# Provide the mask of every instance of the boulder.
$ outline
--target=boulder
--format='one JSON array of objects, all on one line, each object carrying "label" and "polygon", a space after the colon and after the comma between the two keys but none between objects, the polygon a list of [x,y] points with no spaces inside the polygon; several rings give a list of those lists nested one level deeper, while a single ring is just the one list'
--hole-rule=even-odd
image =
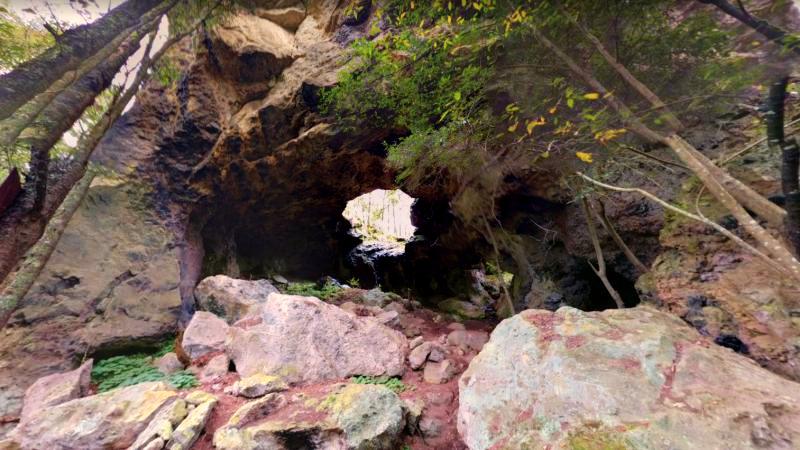
[{"label": "boulder", "polygon": [[49,408],[37,411],[27,417],[8,436],[23,448],[38,449],[75,449],[128,448],[133,444],[137,437],[161,411],[172,407],[174,403],[180,400],[177,393],[162,382],[149,382],[110,391],[102,394],[71,400]]},{"label": "boulder", "polygon": [[246,377],[260,372],[269,375],[280,375],[289,383],[343,379],[354,375],[393,376],[402,375],[407,344],[403,335],[369,318],[356,317],[337,307],[311,297],[271,294],[268,301],[261,309],[261,322],[246,329],[231,327],[227,351],[241,376]]},{"label": "boulder", "polygon": [[169,352],[164,355],[156,360],[154,364],[159,371],[167,375],[169,375],[184,369],[184,366],[178,358],[175,352]]},{"label": "boulder", "polygon": [[423,374],[423,378],[426,383],[433,384],[443,384],[449,382],[457,373],[457,368],[453,362],[446,359],[440,362],[435,362],[429,361],[425,366]]},{"label": "boulder", "polygon": [[442,311],[453,314],[465,319],[481,319],[485,316],[483,307],[477,305],[457,298],[451,298],[438,303],[438,308]]},{"label": "boulder", "polygon": [[182,399],[176,399],[176,400],[160,410],[149,422],[147,426],[138,436],[135,442],[130,446],[128,450],[139,450],[162,449],[166,443],[172,438],[174,429],[185,419],[188,413],[188,405],[186,401]]},{"label": "boulder", "polygon": [[436,362],[439,362],[443,360],[445,356],[444,350],[436,343],[428,341],[414,348],[409,354],[408,359],[410,367],[415,370],[421,368],[428,360]]},{"label": "boulder", "polygon": [[198,311],[193,316],[183,335],[182,348],[191,359],[194,360],[207,354],[224,350],[229,327],[227,323],[215,315],[211,313],[203,311]]},{"label": "boulder", "polygon": [[230,360],[226,354],[218,354],[211,358],[205,366],[198,371],[198,379],[204,383],[211,383],[219,381],[228,373],[230,362]]},{"label": "boulder", "polygon": [[459,380],[458,431],[470,449],[508,448],[587,448],[688,449],[709,448],[745,449],[756,448],[788,449],[800,447],[800,385],[765,370],[743,356],[709,342],[679,319],[649,307],[589,313],[563,306],[556,312],[528,310],[502,322],[493,332],[490,340]]},{"label": "boulder", "polygon": [[261,397],[270,393],[279,392],[287,390],[289,386],[281,377],[273,375],[267,375],[259,373],[241,379],[224,390],[228,395],[236,395],[251,398]]},{"label": "boulder", "polygon": [[292,448],[317,448],[393,450],[397,448],[398,439],[405,426],[405,412],[402,402],[397,395],[387,388],[377,385],[340,384],[332,386],[325,391],[288,399],[280,394],[272,394],[244,405],[232,415],[227,424],[216,431],[213,440],[214,447],[221,450],[249,448],[287,449]]},{"label": "boulder", "polygon": [[73,371],[48,375],[39,379],[26,390],[21,415],[21,421],[25,421],[36,414],[67,401],[82,397],[88,394],[91,380],[91,373],[93,361],[90,359]]},{"label": "boulder", "polygon": [[447,335],[447,344],[460,348],[466,352],[479,352],[489,339],[489,335],[486,331],[472,330],[455,330]]},{"label": "boulder", "polygon": [[251,314],[257,314],[257,307],[267,301],[268,294],[280,292],[267,280],[244,280],[232,278],[222,275],[216,275],[203,279],[195,289],[195,297],[201,309],[212,313],[224,319],[231,324]]},{"label": "boulder", "polygon": [[203,430],[218,400],[212,395],[201,392],[201,395],[187,396],[186,401],[194,406],[185,418],[174,430],[170,439],[165,448],[169,450],[189,450],[196,441],[200,434]]}]

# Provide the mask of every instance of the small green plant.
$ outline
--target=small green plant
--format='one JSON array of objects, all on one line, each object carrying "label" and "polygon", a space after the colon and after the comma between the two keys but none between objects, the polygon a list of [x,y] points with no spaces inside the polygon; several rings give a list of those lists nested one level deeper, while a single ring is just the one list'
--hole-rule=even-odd
[{"label": "small green plant", "polygon": [[377,377],[373,376],[357,376],[350,379],[351,383],[358,384],[369,384],[382,385],[396,393],[400,393],[405,391],[406,387],[400,378],[384,376]]},{"label": "small green plant", "polygon": [[312,282],[299,282],[295,283],[293,282],[286,286],[285,293],[291,295],[312,296],[323,300],[327,300],[340,292],[342,288],[331,283],[326,283],[320,289],[317,284]]},{"label": "small green plant", "polygon": [[356,278],[354,277],[347,281],[347,283],[348,285],[354,288],[359,288],[360,286],[360,281]]},{"label": "small green plant", "polygon": [[185,371],[180,371],[170,375],[165,375],[152,365],[154,359],[174,350],[174,341],[170,340],[160,347],[152,354],[141,353],[130,355],[124,355],[111,357],[97,361],[92,370],[91,376],[92,380],[98,387],[98,392],[105,392],[119,387],[123,387],[151,381],[165,381],[179,389],[185,389],[197,386],[196,377],[192,373]]}]

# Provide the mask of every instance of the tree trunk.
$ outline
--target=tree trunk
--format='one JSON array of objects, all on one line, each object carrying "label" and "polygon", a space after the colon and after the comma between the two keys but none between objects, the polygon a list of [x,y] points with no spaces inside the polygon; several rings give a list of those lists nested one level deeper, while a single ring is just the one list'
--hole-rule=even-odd
[{"label": "tree trunk", "polygon": [[798,177],[800,173],[800,151],[796,141],[786,141],[784,129],[784,113],[786,92],[789,82],[789,77],[782,77],[771,85],[766,104],[766,129],[768,145],[775,152],[780,151],[782,156],[781,178],[782,184],[782,190],[785,198],[786,220],[785,227],[787,237],[792,246],[795,255],[800,255],[800,181]]},{"label": "tree trunk", "polygon": [[33,196],[33,212],[40,211],[44,203],[49,175],[50,150],[58,141],[64,133],[70,129],[88,107],[94,103],[96,97],[111,85],[113,79],[130,56],[139,49],[141,38],[157,26],[159,20],[155,19],[144,25],[144,29],[133,33],[117,50],[111,57],[101,63],[81,79],[57,96],[51,103],[23,133],[20,139],[31,152],[31,170],[27,180],[28,194]]},{"label": "tree trunk", "polygon": [[[700,152],[694,152],[694,157],[698,159],[709,171],[731,194],[738,201],[774,226],[780,228],[784,226],[785,211],[751,188],[738,180],[716,165],[708,158]],[[661,99],[643,83],[638,80],[624,65],[620,64],[616,58],[609,53],[598,39],[576,21],[573,21],[589,39],[606,61],[620,76],[656,109],[664,112],[666,121],[675,132],[680,132],[684,127],[683,125]]]},{"label": "tree trunk", "polygon": [[128,0],[93,23],[80,26],[65,32],[56,44],[37,57],[20,65],[11,72],[0,76],[0,120],[9,117],[18,108],[35,96],[43,92],[69,71],[76,69],[83,61],[97,52],[126,29],[134,25],[149,11],[160,4],[164,0]]},{"label": "tree trunk", "polygon": [[77,81],[81,79],[90,71],[114,54],[130,35],[161,15],[168,9],[170,5],[166,3],[150,11],[133,26],[126,29],[96,53],[80,63],[79,67],[66,73],[44,91],[17,109],[12,116],[0,121],[0,148],[11,146],[19,136],[22,131],[29,126],[44,109],[52,102],[55,97]]},{"label": "tree trunk", "polygon": [[703,156],[693,146],[676,134],[664,136],[651,129],[641,122],[627,106],[609,91],[591,74],[579,66],[576,62],[545,36],[537,28],[532,28],[533,33],[540,42],[551,50],[591,87],[603,95],[605,100],[625,122],[628,128],[647,140],[662,143],[671,148],[681,160],[704,184],[708,189],[733,216],[739,223],[766,251],[770,255],[796,279],[800,279],[800,264],[779,240],[775,239],[771,234],[757,223],[717,179],[716,175],[712,173],[710,168],[703,163]]},{"label": "tree trunk", "polygon": [[712,4],[730,16],[735,18],[744,24],[752,28],[770,40],[799,55],[800,55],[800,41],[784,30],[772,25],[768,22],[754,17],[741,8],[737,7],[725,0],[698,0],[699,2],[707,4]]},{"label": "tree trunk", "polygon": [[31,249],[26,256],[25,261],[15,275],[13,280],[0,295],[0,330],[4,327],[12,314],[31,287],[39,275],[52,254],[70,220],[82,202],[90,187],[95,175],[94,171],[88,171],[70,192],[48,225],[42,237]]}]

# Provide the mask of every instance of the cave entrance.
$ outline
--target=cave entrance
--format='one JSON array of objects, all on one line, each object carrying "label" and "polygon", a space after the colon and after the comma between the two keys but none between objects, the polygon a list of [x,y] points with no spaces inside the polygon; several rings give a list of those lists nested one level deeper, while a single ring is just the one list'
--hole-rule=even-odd
[{"label": "cave entrance", "polygon": [[[587,311],[599,311],[616,308],[616,304],[597,275],[592,270],[587,263],[582,265],[582,270],[579,277],[587,281],[588,285],[588,294],[584,303],[580,309]],[[611,267],[607,267],[607,276],[611,284],[618,292],[626,307],[633,307],[639,304],[640,300],[638,293],[635,287],[635,282],[618,273]]]},{"label": "cave entrance", "polygon": [[380,244],[386,247],[404,248],[405,244],[413,235],[416,229],[413,225],[411,219],[411,207],[415,199],[399,189],[391,190],[377,189],[349,201],[343,213],[344,217],[352,224],[354,233],[363,240],[363,244]]},{"label": "cave entrance", "polygon": [[417,229],[412,225],[411,212],[415,199],[399,189],[391,190],[377,189],[349,201],[342,214],[352,225],[351,234],[361,240],[361,244],[354,248],[347,257],[348,263],[353,276],[352,282],[356,282],[361,287],[369,288],[381,286],[387,288],[405,284],[405,271],[403,267],[403,259],[406,244],[412,237]]}]

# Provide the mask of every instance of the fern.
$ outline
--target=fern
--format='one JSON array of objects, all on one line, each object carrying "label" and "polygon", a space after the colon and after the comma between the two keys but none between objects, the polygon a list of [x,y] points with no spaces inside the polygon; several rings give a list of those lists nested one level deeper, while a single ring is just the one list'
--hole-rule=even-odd
[{"label": "fern", "polygon": [[194,387],[198,384],[195,376],[188,372],[182,371],[169,375],[165,375],[152,365],[154,359],[174,350],[174,341],[170,340],[157,349],[154,353],[150,354],[143,353],[110,357],[96,362],[92,370],[91,376],[92,380],[98,387],[98,392],[105,392],[120,387],[124,387],[146,382],[159,381],[165,381],[179,389],[184,389]]},{"label": "fern", "polygon": [[381,385],[396,393],[404,392],[407,388],[400,378],[384,376],[377,377],[371,376],[357,376],[350,379],[350,382],[356,384],[370,384]]}]

